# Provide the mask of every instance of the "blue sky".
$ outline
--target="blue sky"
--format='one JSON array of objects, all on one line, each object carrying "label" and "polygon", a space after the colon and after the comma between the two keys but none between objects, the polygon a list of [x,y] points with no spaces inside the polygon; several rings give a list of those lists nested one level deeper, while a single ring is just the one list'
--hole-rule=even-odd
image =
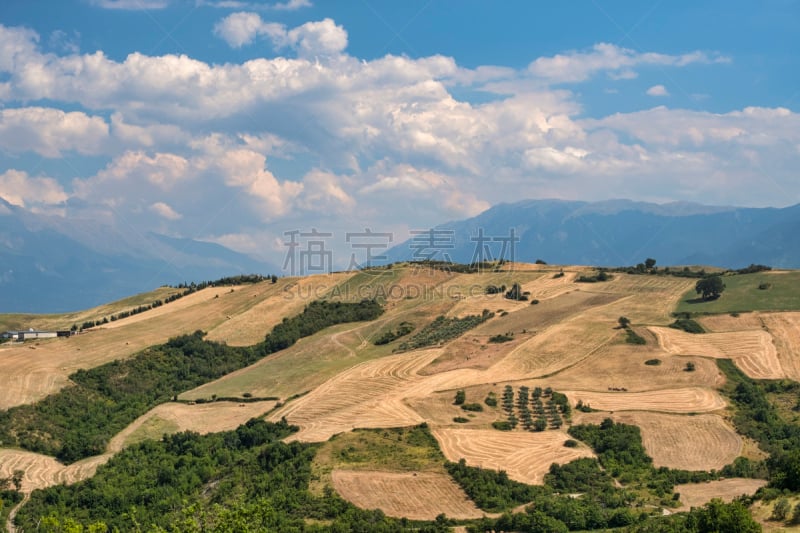
[{"label": "blue sky", "polygon": [[599,1],[546,3],[526,1],[428,0],[385,1],[105,0],[3,0],[0,9],[0,197],[19,207],[52,217],[81,218],[214,242],[279,262],[285,231],[315,227],[341,232],[370,228],[406,237],[408,230],[475,215],[493,204],[528,198],[603,199],[624,198],[655,202],[690,201],[722,205],[785,206],[800,202],[800,59],[800,4],[796,1]]}]

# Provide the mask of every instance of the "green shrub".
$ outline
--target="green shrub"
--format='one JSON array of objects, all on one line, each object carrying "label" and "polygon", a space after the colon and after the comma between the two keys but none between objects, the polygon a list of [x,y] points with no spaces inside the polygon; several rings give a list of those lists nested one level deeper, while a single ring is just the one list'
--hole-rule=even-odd
[{"label": "green shrub", "polygon": [[399,346],[400,351],[410,350],[433,345],[451,340],[460,336],[465,332],[492,318],[494,314],[485,309],[481,315],[471,315],[461,318],[448,318],[442,315],[438,316],[434,321],[426,326],[410,339]]},{"label": "green shrub", "polygon": [[634,330],[630,329],[626,329],[626,337],[625,341],[629,344],[640,345],[645,345],[647,341],[643,337],[637,334]]},{"label": "green shrub", "polygon": [[669,327],[691,333],[695,334],[706,333],[702,326],[691,318],[677,318],[673,323],[669,325]]},{"label": "green shrub", "polygon": [[456,392],[454,401],[454,405],[463,405],[466,399],[465,391],[464,390],[460,390]]},{"label": "green shrub", "polygon": [[506,334],[498,334],[489,338],[488,341],[490,343],[502,343],[509,342],[513,340],[513,336]]},{"label": "green shrub", "polygon": [[643,364],[651,366],[656,366],[661,365],[662,361],[661,360],[656,358],[657,359],[650,359],[644,362],[646,363]]},{"label": "green shrub", "polygon": [[568,439],[564,442],[563,447],[573,448],[577,447],[579,445],[578,441],[577,441],[573,439]]},{"label": "green shrub", "polygon": [[513,429],[510,423],[510,422],[504,420],[502,421],[494,421],[491,426],[495,429],[502,431],[510,431]]},{"label": "green shrub", "polygon": [[468,423],[469,421],[469,419],[468,418],[460,417],[454,417],[453,420],[453,422],[458,423]]},{"label": "green shrub", "polygon": [[414,329],[414,325],[408,322],[402,322],[395,331],[390,329],[380,335],[374,342],[375,345],[384,345],[389,343],[412,332]]},{"label": "green shrub", "polygon": [[465,411],[479,412],[483,411],[483,407],[481,404],[477,403],[466,403],[462,405],[461,404],[461,409]]}]

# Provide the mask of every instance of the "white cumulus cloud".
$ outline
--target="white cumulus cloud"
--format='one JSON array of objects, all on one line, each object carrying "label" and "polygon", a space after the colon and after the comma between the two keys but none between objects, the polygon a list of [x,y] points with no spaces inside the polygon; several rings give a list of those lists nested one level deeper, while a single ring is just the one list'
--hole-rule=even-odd
[{"label": "white cumulus cloud", "polygon": [[647,89],[646,94],[650,96],[661,97],[665,96],[669,96],[669,93],[665,86],[660,84],[651,87]]},{"label": "white cumulus cloud", "polygon": [[529,65],[528,70],[535,76],[556,83],[585,81],[599,72],[607,72],[613,79],[630,79],[636,77],[633,67],[651,65],[680,67],[695,63],[705,64],[730,62],[729,57],[697,51],[679,55],[673,55],[649,52],[640,52],[607,43],[597,43],[589,51],[574,51],[549,57],[538,58]]},{"label": "white cumulus cloud", "polygon": [[258,13],[250,12],[236,12],[222,19],[214,26],[214,33],[228,43],[230,47],[239,48],[245,45],[252,44],[257,38],[264,37],[268,38],[276,49],[289,48],[293,49],[299,57],[312,58],[318,56],[326,56],[339,54],[346,49],[348,42],[347,32],[331,19],[327,18],[320,21],[308,22],[290,30],[282,24],[264,21]]},{"label": "white cumulus cloud", "polygon": [[27,172],[11,169],[0,175],[0,197],[9,203],[21,207],[32,207],[36,205],[50,205],[59,204],[67,200],[68,196],[57,181],[48,177],[30,177]]},{"label": "white cumulus cloud", "polygon": [[163,202],[156,202],[149,207],[151,211],[168,220],[179,220],[183,216],[178,213],[171,207],[167,204]]}]

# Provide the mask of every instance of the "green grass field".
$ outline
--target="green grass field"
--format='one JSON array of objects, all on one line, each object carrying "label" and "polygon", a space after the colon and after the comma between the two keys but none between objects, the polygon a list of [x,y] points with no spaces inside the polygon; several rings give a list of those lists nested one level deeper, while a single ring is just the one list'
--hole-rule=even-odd
[{"label": "green grass field", "polygon": [[[783,272],[764,272],[722,277],[726,287],[719,299],[702,303],[693,288],[681,297],[676,312],[682,312],[715,314],[720,313],[756,311],[783,311],[800,310],[800,271],[787,271]],[[769,288],[765,290],[759,289],[761,283],[771,284]]]}]

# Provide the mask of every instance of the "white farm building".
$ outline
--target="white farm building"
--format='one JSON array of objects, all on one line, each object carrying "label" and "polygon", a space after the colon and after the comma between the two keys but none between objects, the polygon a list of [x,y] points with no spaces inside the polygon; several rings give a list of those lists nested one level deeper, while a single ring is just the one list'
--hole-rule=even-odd
[{"label": "white farm building", "polygon": [[29,329],[30,330],[12,331],[7,331],[1,334],[2,338],[18,341],[37,339],[53,338],[58,337],[60,332],[54,331],[44,331]]}]

